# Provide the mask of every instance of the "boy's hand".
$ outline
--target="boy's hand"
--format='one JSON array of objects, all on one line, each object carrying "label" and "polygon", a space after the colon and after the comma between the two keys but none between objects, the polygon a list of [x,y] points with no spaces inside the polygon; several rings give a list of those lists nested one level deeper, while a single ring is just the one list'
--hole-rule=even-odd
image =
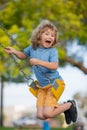
[{"label": "boy's hand", "polygon": [[30,64],[33,65],[38,65],[40,61],[40,60],[35,58],[31,58],[30,60]]},{"label": "boy's hand", "polygon": [[6,53],[9,54],[14,54],[14,53],[16,50],[14,48],[10,47],[6,47],[5,50]]}]

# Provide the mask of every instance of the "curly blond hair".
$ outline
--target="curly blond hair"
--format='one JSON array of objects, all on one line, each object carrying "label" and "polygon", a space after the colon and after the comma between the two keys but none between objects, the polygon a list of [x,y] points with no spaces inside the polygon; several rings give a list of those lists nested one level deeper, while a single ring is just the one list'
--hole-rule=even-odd
[{"label": "curly blond hair", "polygon": [[31,35],[31,39],[30,40],[34,49],[35,49],[39,46],[41,41],[41,37],[42,33],[48,29],[48,28],[52,29],[55,33],[55,39],[53,44],[52,47],[56,45],[58,42],[58,31],[56,27],[49,21],[47,20],[43,20],[37,27],[35,30],[34,29]]}]

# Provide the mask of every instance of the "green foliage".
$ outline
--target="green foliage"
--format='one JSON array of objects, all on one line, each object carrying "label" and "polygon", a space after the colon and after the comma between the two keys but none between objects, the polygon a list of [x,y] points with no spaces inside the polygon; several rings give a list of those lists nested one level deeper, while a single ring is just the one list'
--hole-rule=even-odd
[{"label": "green foliage", "polygon": [[64,59],[65,55],[66,57],[66,52],[63,48],[59,47],[58,50],[59,59]]},{"label": "green foliage", "polygon": [[66,64],[67,63],[63,62],[66,57],[66,50],[62,47],[59,46],[57,49],[58,49],[58,55],[60,66],[62,66],[62,67],[66,65]]}]

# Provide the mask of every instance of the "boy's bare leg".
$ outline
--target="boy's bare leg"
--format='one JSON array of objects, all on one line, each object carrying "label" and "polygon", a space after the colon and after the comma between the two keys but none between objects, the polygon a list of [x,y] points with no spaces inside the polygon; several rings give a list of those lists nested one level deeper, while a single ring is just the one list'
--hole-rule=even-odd
[{"label": "boy's bare leg", "polygon": [[37,117],[42,120],[48,120],[48,117],[45,117],[43,114],[44,107],[38,107],[37,110]]},{"label": "boy's bare leg", "polygon": [[53,107],[44,107],[43,113],[44,117],[52,118],[53,117],[58,115],[67,110],[71,107],[72,103],[71,102],[67,102],[67,103],[62,104],[55,108]]},{"label": "boy's bare leg", "polygon": [[50,117],[51,118],[58,115],[67,110],[71,107],[72,103],[71,102],[67,102],[67,103],[62,104],[57,107],[38,107],[37,110],[37,116],[39,119],[46,120],[48,119],[48,121]]}]

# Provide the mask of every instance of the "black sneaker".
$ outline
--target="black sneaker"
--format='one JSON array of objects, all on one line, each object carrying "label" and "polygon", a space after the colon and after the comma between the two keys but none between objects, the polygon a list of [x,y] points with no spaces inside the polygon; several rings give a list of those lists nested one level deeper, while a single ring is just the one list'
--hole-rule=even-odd
[{"label": "black sneaker", "polygon": [[66,123],[69,124],[71,123],[71,120],[68,110],[67,110],[64,112]]},{"label": "black sneaker", "polygon": [[75,122],[76,122],[78,113],[77,112],[76,102],[73,100],[71,100],[67,101],[72,103],[72,105],[68,111],[69,114],[72,121]]}]

